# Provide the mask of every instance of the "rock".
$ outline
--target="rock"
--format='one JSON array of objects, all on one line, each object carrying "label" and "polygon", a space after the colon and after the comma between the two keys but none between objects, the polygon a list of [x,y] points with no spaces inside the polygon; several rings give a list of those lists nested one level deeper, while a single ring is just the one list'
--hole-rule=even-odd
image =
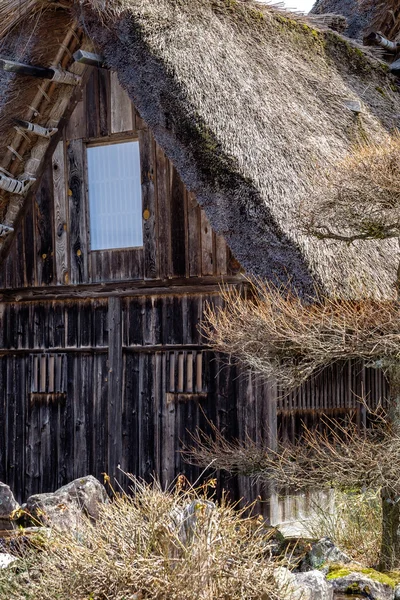
[{"label": "rock", "polygon": [[304,591],[303,593],[310,591],[310,598],[313,600],[333,600],[333,585],[325,579],[325,574],[317,570],[313,570],[303,573],[295,573],[295,584]]},{"label": "rock", "polygon": [[324,575],[318,571],[310,571],[306,573],[293,573],[284,567],[278,567],[274,572],[277,590],[277,595],[285,600],[333,600],[333,587],[330,583],[326,581]]},{"label": "rock", "polygon": [[92,476],[87,476],[75,480],[52,493],[39,494],[31,496],[26,503],[26,511],[30,516],[34,523],[50,527],[55,527],[62,530],[71,529],[75,530],[79,528],[82,523],[83,518],[88,517],[94,520],[98,519],[98,505],[108,502],[108,497],[104,486],[96,479]]},{"label": "rock", "polygon": [[328,538],[323,538],[314,544],[313,544],[306,561],[312,569],[320,568],[324,563],[347,564],[351,562],[351,558],[335,546],[335,544]]},{"label": "rock", "polygon": [[371,600],[394,600],[394,590],[392,586],[387,583],[383,583],[373,579],[369,576],[360,572],[350,572],[352,573],[339,577],[329,578],[329,581],[333,586],[335,594],[345,594],[360,595]]},{"label": "rock", "polygon": [[0,483],[0,520],[9,520],[11,513],[19,508],[19,504],[15,499],[11,490],[9,486],[1,482]]},{"label": "rock", "polygon": [[395,586],[394,593],[394,600],[400,600],[400,584],[399,584]]},{"label": "rock", "polygon": [[17,560],[17,558],[7,553],[0,553],[0,569],[2,569],[6,568],[11,564]]},{"label": "rock", "polygon": [[178,532],[178,536],[182,544],[186,545],[192,542],[195,530],[198,522],[199,516],[203,516],[210,517],[216,508],[214,503],[206,500],[199,499],[193,501],[181,510],[176,510],[171,514],[172,524],[172,529]]}]

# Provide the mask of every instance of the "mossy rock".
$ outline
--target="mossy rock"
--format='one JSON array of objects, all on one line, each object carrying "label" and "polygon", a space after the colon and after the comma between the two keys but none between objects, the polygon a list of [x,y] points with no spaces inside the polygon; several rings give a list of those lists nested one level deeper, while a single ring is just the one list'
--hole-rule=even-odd
[{"label": "mossy rock", "polygon": [[373,569],[365,568],[355,565],[330,565],[326,578],[333,586],[336,593],[342,594],[366,596],[375,600],[393,600],[394,589],[398,582],[398,574],[390,573],[382,573]]}]

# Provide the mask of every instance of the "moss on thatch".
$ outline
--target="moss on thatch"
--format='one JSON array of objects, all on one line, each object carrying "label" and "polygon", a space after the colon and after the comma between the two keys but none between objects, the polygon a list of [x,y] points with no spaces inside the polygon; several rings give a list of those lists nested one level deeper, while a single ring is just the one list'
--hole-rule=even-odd
[{"label": "moss on thatch", "polygon": [[[71,0],[71,9],[103,53],[109,66],[114,69],[160,144],[177,167],[187,187],[195,193],[216,231],[224,235],[237,258],[248,271],[280,282],[289,280],[301,292],[313,291],[315,281],[329,292],[384,297],[392,294],[399,255],[398,245],[390,241],[357,243],[351,246],[318,240],[304,235],[299,228],[298,215],[302,202],[314,192],[319,173],[322,193],[329,168],[347,156],[360,135],[376,143],[384,141],[397,122],[400,101],[386,68],[356,45],[333,32],[316,30],[313,25],[293,15],[251,2],[231,0],[88,0],[81,2]],[[346,107],[349,100],[361,102],[363,113],[358,118]],[[25,0],[28,12],[32,10],[33,0]],[[13,22],[10,18],[3,26],[9,29]]]}]

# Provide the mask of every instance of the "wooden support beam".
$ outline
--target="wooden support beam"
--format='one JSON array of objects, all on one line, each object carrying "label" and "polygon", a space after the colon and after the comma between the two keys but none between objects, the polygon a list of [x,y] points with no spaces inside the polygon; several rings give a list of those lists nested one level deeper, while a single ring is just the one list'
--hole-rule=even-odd
[{"label": "wooden support beam", "polygon": [[9,235],[14,232],[14,229],[4,224],[0,224],[0,237],[3,238],[7,237]]},{"label": "wooden support beam", "polygon": [[7,59],[0,58],[0,69],[6,72],[27,76],[49,80],[59,83],[70,85],[76,85],[80,83],[81,78],[73,73],[54,67],[45,67],[30,65]]},{"label": "wooden support beam", "polygon": [[46,68],[38,66],[28,65],[19,62],[13,61],[6,59],[0,58],[0,69],[7,72],[39,78],[51,80],[54,75],[54,71],[50,68]]},{"label": "wooden support beam", "polygon": [[18,127],[24,130],[44,138],[48,139],[57,133],[58,128],[54,127],[44,127],[37,124],[22,120],[18,119],[15,119],[15,122]]},{"label": "wooden support beam", "polygon": [[184,278],[144,281],[129,281],[74,285],[62,285],[32,288],[20,288],[12,290],[2,290],[0,296],[0,302],[9,302],[68,299],[77,298],[96,298],[116,296],[123,297],[150,295],[160,296],[165,295],[198,294],[219,294],[221,290],[221,285],[247,285],[244,276],[238,276],[190,278],[189,282]]},{"label": "wooden support beam", "polygon": [[363,40],[364,45],[369,46],[377,46],[382,48],[386,50],[386,52],[392,53],[396,53],[400,46],[399,42],[394,42],[385,38],[381,33],[372,32],[367,36]]},{"label": "wooden support beam", "polygon": [[19,195],[24,195],[36,179],[31,177],[21,180],[10,177],[0,172],[0,188],[8,192]]},{"label": "wooden support beam", "polygon": [[94,53],[80,49],[73,54],[74,61],[79,63],[100,68],[107,68],[105,64],[105,57]]}]

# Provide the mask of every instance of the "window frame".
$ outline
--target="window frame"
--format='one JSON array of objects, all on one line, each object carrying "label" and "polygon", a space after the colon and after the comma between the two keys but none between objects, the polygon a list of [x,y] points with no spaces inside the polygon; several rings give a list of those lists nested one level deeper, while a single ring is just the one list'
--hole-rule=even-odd
[{"label": "window frame", "polygon": [[141,205],[140,210],[142,234],[142,245],[132,246],[125,246],[109,248],[92,249],[92,226],[90,204],[89,173],[88,156],[88,150],[91,148],[122,144],[133,142],[137,142],[139,149],[139,173],[141,181],[141,149],[139,135],[130,135],[129,137],[125,135],[118,135],[116,136],[108,136],[104,138],[90,139],[85,141],[85,166],[86,194],[86,205],[87,217],[88,249],[89,253],[120,252],[139,251],[143,251],[145,242],[144,238],[143,201],[143,192],[141,188]]}]

